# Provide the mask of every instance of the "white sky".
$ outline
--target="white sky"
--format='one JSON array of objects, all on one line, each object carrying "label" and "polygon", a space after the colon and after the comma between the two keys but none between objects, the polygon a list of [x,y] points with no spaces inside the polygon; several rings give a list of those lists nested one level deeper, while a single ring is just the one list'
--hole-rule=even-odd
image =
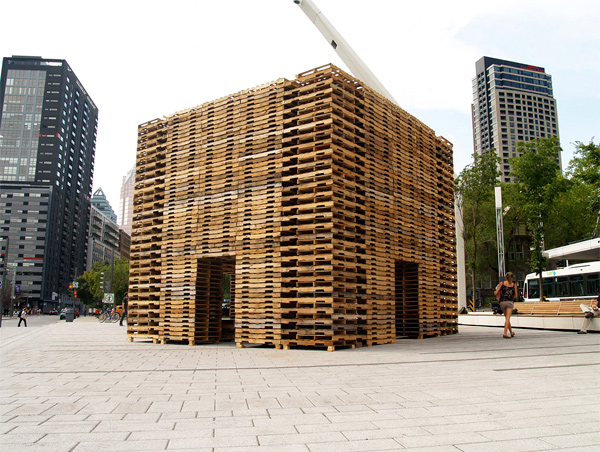
[{"label": "white sky", "polygon": [[[296,74],[329,63],[349,71],[315,27],[292,0],[162,0],[44,1],[4,2],[0,8],[0,56],[31,55],[67,60],[99,109],[99,127],[95,161],[94,190],[102,188],[114,210],[118,211],[121,180],[135,163],[137,125],[282,77],[292,80]],[[594,0],[506,0],[499,2],[467,0],[312,0],[404,108],[454,144],[455,173],[470,163],[473,150],[470,110],[472,99],[471,79],[475,76],[475,62],[484,55],[544,67],[553,79],[565,169],[574,152],[574,141],[600,141],[600,2]]]}]

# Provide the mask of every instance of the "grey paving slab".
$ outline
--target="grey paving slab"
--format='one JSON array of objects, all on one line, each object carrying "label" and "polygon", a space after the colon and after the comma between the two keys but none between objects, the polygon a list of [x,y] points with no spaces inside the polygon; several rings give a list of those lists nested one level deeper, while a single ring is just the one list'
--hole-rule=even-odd
[{"label": "grey paving slab", "polygon": [[332,352],[302,349],[282,350],[254,346],[238,349],[231,343],[197,346],[127,342],[123,328],[82,318],[72,322],[31,323],[32,328],[16,329],[16,323],[4,322],[0,334],[0,451],[57,452],[103,451],[286,452],[371,451],[403,450],[425,452],[563,451],[583,452],[600,450],[600,437],[586,427],[600,424],[600,406],[589,393],[590,382],[596,381],[600,365],[600,335],[521,329],[511,341],[501,339],[501,328],[462,326],[458,335],[420,340],[400,340],[394,344]]}]

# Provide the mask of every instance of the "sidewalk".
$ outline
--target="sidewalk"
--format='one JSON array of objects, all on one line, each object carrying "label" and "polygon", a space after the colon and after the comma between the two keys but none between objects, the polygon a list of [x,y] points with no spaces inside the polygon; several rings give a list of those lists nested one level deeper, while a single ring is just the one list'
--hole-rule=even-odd
[{"label": "sidewalk", "polygon": [[99,451],[292,452],[375,451],[465,452],[526,451],[599,451],[600,406],[596,389],[600,367],[600,334],[579,335],[569,332],[516,329],[514,339],[503,339],[500,328],[460,326],[460,334],[421,340],[400,340],[395,344],[331,352],[305,349],[277,350],[265,346],[236,349],[233,343],[197,346],[127,342],[125,329],[117,324],[100,324],[93,318],[80,318],[71,323],[59,322],[27,329],[5,322],[0,330],[0,451],[95,452]]}]

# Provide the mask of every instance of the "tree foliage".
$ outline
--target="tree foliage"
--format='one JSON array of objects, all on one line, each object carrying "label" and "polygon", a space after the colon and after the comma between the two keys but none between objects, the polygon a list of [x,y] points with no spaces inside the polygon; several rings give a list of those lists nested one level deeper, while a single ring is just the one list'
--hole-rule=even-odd
[{"label": "tree foliage", "polygon": [[[78,298],[89,307],[101,307],[105,292],[102,287],[101,281],[103,272],[107,283],[107,292],[112,289],[108,285],[110,280],[111,270],[111,265],[107,262],[98,262],[92,266],[91,270],[86,272],[76,280],[79,282],[78,294]],[[124,259],[118,259],[114,261],[113,270],[112,291],[115,295],[115,302],[119,304],[128,290],[129,270],[129,262]]]},{"label": "tree foliage", "polygon": [[496,241],[495,216],[494,188],[497,184],[497,179],[500,174],[498,170],[499,159],[493,150],[482,154],[475,154],[473,163],[465,168],[455,180],[455,191],[458,210],[463,226],[462,234],[465,244],[466,264],[471,276],[471,286],[474,292],[476,285],[476,278],[481,269],[490,265],[490,256],[496,255],[489,250],[494,250]]},{"label": "tree foliage", "polygon": [[573,190],[577,192],[583,198],[579,202],[587,204],[586,208],[582,211],[589,213],[588,218],[583,219],[585,225],[583,229],[582,234],[586,234],[586,230],[591,229],[586,237],[590,237],[593,235],[598,236],[600,232],[598,222],[600,215],[600,144],[594,144],[592,139],[587,145],[580,142],[575,143],[576,150],[567,170],[567,174],[573,183]]},{"label": "tree foliage", "polygon": [[[530,267],[541,276],[542,271],[547,268],[547,259],[543,255],[545,231],[555,198],[560,186],[560,166],[558,161],[561,150],[558,138],[543,138],[525,143],[521,142],[517,144],[517,151],[521,157],[515,157],[510,160],[513,170],[513,174],[516,179],[517,195],[514,199],[518,209],[523,215],[531,234],[533,250],[529,262]],[[544,296],[541,292],[540,297]]]}]

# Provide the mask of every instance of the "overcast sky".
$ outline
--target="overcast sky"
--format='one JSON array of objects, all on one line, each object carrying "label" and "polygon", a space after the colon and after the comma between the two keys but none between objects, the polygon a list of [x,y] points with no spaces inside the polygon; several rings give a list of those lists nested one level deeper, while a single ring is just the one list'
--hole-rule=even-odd
[{"label": "overcast sky", "polygon": [[[93,190],[101,187],[117,212],[122,177],[135,165],[137,125],[282,77],[292,80],[296,74],[329,63],[349,71],[311,22],[292,0],[161,0],[45,1],[3,2],[0,8],[0,56],[27,55],[66,59],[100,110]],[[471,162],[473,150],[470,110],[472,99],[471,79],[475,76],[475,62],[484,55],[544,67],[553,79],[565,169],[574,152],[574,141],[600,141],[600,3],[596,0],[504,0],[500,2],[465,0],[312,0],[404,108],[454,144],[455,173]]]}]

